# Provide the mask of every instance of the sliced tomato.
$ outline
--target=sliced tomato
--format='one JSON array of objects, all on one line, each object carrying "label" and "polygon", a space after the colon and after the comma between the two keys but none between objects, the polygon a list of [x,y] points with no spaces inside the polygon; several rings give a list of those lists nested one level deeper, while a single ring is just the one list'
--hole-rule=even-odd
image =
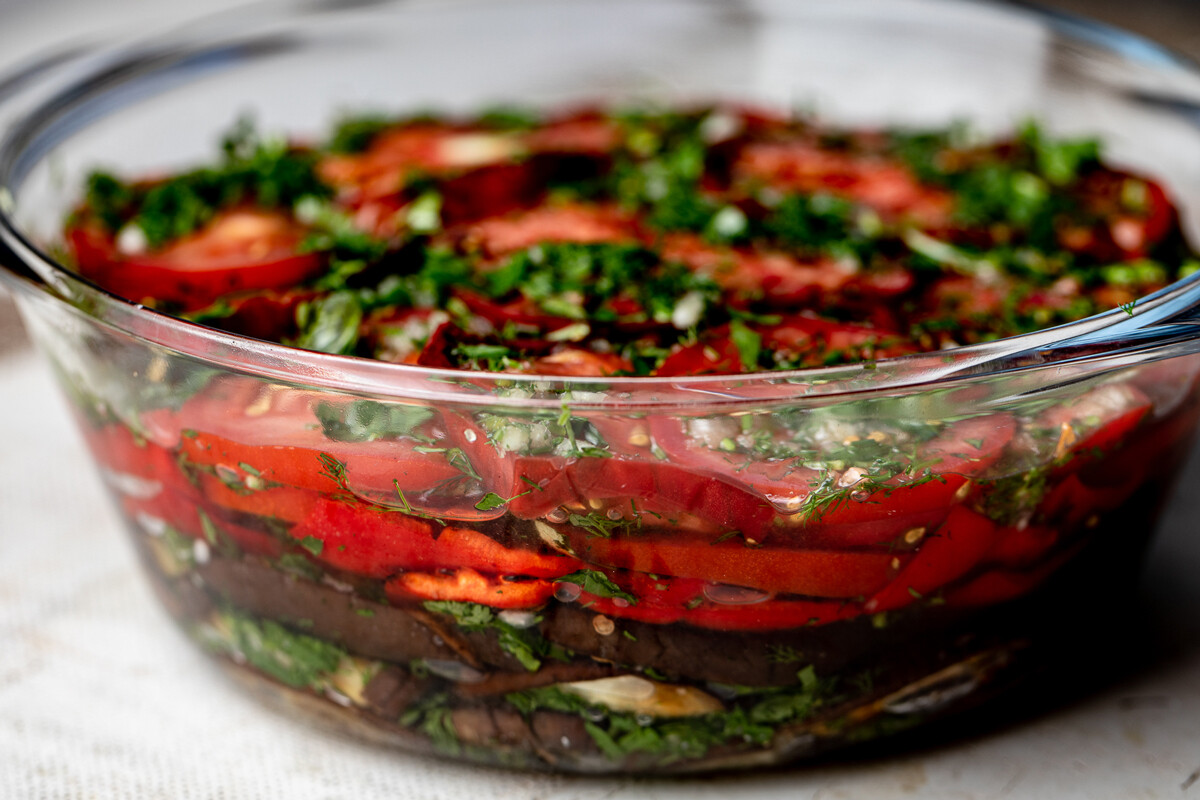
[{"label": "sliced tomato", "polygon": [[769,302],[792,305],[814,303],[822,297],[849,285],[856,276],[857,268],[847,268],[843,263],[828,257],[806,260],[785,252],[761,252],[710,244],[698,235],[689,233],[671,233],[664,237],[661,247],[662,258],[666,261],[678,261],[703,274],[710,276],[722,289],[749,297],[762,297]]},{"label": "sliced tomato", "polygon": [[988,570],[962,585],[949,589],[944,596],[946,604],[953,607],[992,605],[1013,600],[1037,588],[1054,572],[1075,554],[1073,550],[1058,554],[1048,561],[1028,570]]},{"label": "sliced tomato", "polygon": [[723,528],[739,528],[753,532],[763,530],[775,515],[771,506],[755,495],[680,466],[651,459],[613,458],[590,458],[577,460],[566,466],[557,480],[547,488],[551,493],[570,498],[568,502],[594,509],[596,504],[623,512],[632,510],[631,501],[636,501],[636,511],[648,522],[647,516],[663,515],[669,518],[681,514],[693,515]]},{"label": "sliced tomato", "polygon": [[[1015,420],[1008,414],[994,414],[955,422],[917,449],[917,464],[932,471],[932,479],[915,479],[907,474],[896,477],[887,488],[876,490],[861,499],[849,495],[811,515],[796,516],[805,506],[805,502],[827,477],[825,471],[814,470],[801,458],[759,460],[749,454],[723,450],[698,435],[686,434],[684,421],[662,417],[649,419],[654,441],[667,453],[670,464],[689,464],[687,471],[714,479],[717,492],[728,494],[731,487],[767,502],[756,505],[759,511],[751,514],[754,502],[738,504],[738,518],[729,520],[730,526],[759,535],[769,532],[756,524],[777,522],[776,535],[788,533],[795,541],[822,546],[852,546],[894,544],[914,528],[935,526],[944,520],[950,509],[966,500],[966,480],[983,472],[1000,458],[1015,432]],[[778,516],[761,514],[762,509],[778,511]],[[720,437],[724,431],[718,430],[712,438]]]},{"label": "sliced tomato", "polygon": [[[525,149],[517,138],[498,133],[446,124],[421,122],[397,125],[374,136],[364,152],[330,155],[322,159],[316,168],[322,179],[337,187],[352,205],[392,197],[404,189],[410,177],[433,175],[443,178],[443,185],[450,187],[452,216],[460,203],[490,207],[499,204],[499,210],[506,210],[516,188],[520,194],[531,181],[522,175],[530,171],[525,164],[511,162]],[[455,186],[454,180],[471,175],[466,183]],[[478,195],[474,201],[470,197],[474,192]]]},{"label": "sliced tomato", "polygon": [[484,534],[466,528],[442,527],[434,522],[393,511],[380,510],[358,503],[322,498],[308,516],[289,531],[294,539],[314,545],[318,558],[336,568],[377,578],[386,577],[402,570],[423,570],[466,567],[493,574],[557,577],[579,569],[578,561],[567,556],[507,548]]},{"label": "sliced tomato", "polygon": [[254,555],[277,557],[284,552],[283,543],[272,534],[243,525],[223,517],[219,509],[207,506],[195,493],[174,487],[166,487],[157,495],[147,498],[124,496],[120,498],[121,510],[146,532],[158,531],[161,526],[168,526],[194,539],[209,541],[213,536],[224,537],[236,544],[241,551]]},{"label": "sliced tomato", "polygon": [[986,556],[987,561],[1018,569],[1032,567],[1059,541],[1059,529],[1055,527],[1036,525],[1005,526],[997,530],[995,536],[995,543]]},{"label": "sliced tomato", "polygon": [[[858,605],[841,600],[811,600],[777,599],[765,594],[760,598],[747,597],[748,602],[734,603],[719,603],[707,598],[706,593],[718,598],[722,589],[702,580],[654,576],[637,573],[614,572],[608,575],[620,588],[635,597],[633,601],[617,597],[601,597],[583,592],[576,601],[590,611],[610,617],[640,621],[659,625],[681,623],[709,629],[750,631],[755,630],[776,630],[824,624],[860,615],[862,611]],[[730,597],[737,597],[736,589]]]},{"label": "sliced tomato", "polygon": [[885,158],[822,148],[811,140],[749,142],[741,149],[733,167],[735,179],[746,181],[763,181],[781,190],[808,193],[825,192],[863,204],[888,217],[910,220],[926,227],[942,227],[950,222],[954,202],[952,193],[937,187],[923,185],[905,165]]},{"label": "sliced tomato", "polygon": [[[1077,193],[1087,215],[1085,219],[1060,225],[1059,240],[1064,247],[1088,253],[1100,261],[1119,261],[1144,257],[1178,225],[1177,214],[1165,190],[1155,181],[1118,170],[1096,169],[1084,176],[1078,184]],[[1125,205],[1126,187],[1134,184],[1140,187],[1140,208],[1130,209]]]},{"label": "sliced tomato", "polygon": [[69,230],[66,234],[80,273],[110,291],[136,302],[168,303],[186,312],[200,309],[233,292],[289,288],[320,274],[324,264],[317,254],[297,252],[307,230],[283,213],[266,210],[237,208],[221,212],[198,231],[174,241],[161,248],[143,253],[122,253],[115,239],[96,222],[86,222]]},{"label": "sliced tomato", "polygon": [[885,553],[798,549],[774,547],[747,547],[742,542],[730,540],[718,542],[688,540],[677,535],[646,535],[606,538],[574,534],[568,536],[571,550],[578,558],[590,564],[678,578],[694,578],[781,594],[795,594],[815,597],[850,598],[871,596],[885,586],[904,562],[904,557]]},{"label": "sliced tomato", "polygon": [[297,335],[296,311],[301,304],[312,300],[318,295],[314,289],[291,289],[281,290],[271,289],[250,294],[234,295],[221,301],[228,313],[217,317],[205,318],[204,323],[219,329],[246,336],[271,341],[279,341],[293,338]]},{"label": "sliced tomato", "polygon": [[464,249],[481,252],[492,257],[498,257],[547,242],[603,243],[614,242],[636,242],[641,240],[636,221],[613,206],[565,205],[545,205],[524,212],[483,220],[462,231],[461,245]]},{"label": "sliced tomato", "polygon": [[956,506],[950,512],[944,524],[932,535],[927,537],[916,554],[890,583],[866,602],[864,608],[869,613],[892,610],[905,606],[931,594],[968,573],[985,558],[996,542],[996,524],[986,517],[963,506]]},{"label": "sliced tomato", "polygon": [[144,440],[123,424],[114,422],[97,426],[80,417],[78,420],[85,442],[94,460],[101,469],[110,473],[109,478],[119,480],[126,476],[145,481],[163,481],[177,471],[173,457],[169,451],[154,442]]},{"label": "sliced tomato", "polygon": [[503,609],[532,608],[544,605],[554,593],[554,583],[537,579],[507,580],[503,577],[486,576],[470,568],[460,568],[449,574],[406,572],[388,581],[385,587],[386,594],[392,602],[400,603],[417,601],[450,601],[475,603]]},{"label": "sliced tomato", "polygon": [[736,374],[744,370],[739,351],[728,335],[728,326],[722,326],[704,337],[703,341],[676,347],[656,369],[653,374],[660,377],[676,377],[702,375]]},{"label": "sliced tomato", "polygon": [[622,141],[622,132],[619,124],[601,111],[580,111],[550,121],[522,135],[521,140],[530,151],[546,153],[601,155],[611,153]]},{"label": "sliced tomato", "polygon": [[240,479],[233,473],[221,475],[199,472],[193,475],[196,486],[196,491],[205,503],[229,511],[247,513],[288,523],[295,523],[307,517],[322,496],[314,491],[282,485],[250,489],[244,479]]},{"label": "sliced tomato", "polygon": [[[185,459],[192,464],[239,475],[244,480],[251,476],[268,485],[277,484],[320,492],[334,492],[340,488],[326,465],[326,455],[343,465],[346,485],[365,496],[396,499],[396,488],[416,496],[464,476],[443,450],[433,447],[431,452],[419,452],[426,442],[410,437],[362,442],[343,442],[327,438],[315,411],[327,396],[249,379],[227,379],[215,380],[176,410],[162,409],[142,415],[148,437],[171,450],[178,448]],[[434,416],[420,427],[427,440],[437,441],[442,438]]]},{"label": "sliced tomato", "polygon": [[946,474],[927,481],[879,490],[862,499],[847,498],[812,522],[789,517],[788,522],[795,521],[795,540],[805,546],[824,547],[861,547],[882,546],[901,551],[913,549],[930,532],[943,523],[952,508],[966,500],[968,479],[956,474]]},{"label": "sliced tomato", "polygon": [[920,449],[921,462],[928,464],[934,473],[940,475],[954,474],[969,477],[978,475],[998,461],[1016,432],[1017,426],[1015,419],[1008,413],[994,413],[958,421],[950,424],[936,437],[923,445]]},{"label": "sliced tomato", "polygon": [[[1055,474],[1074,473],[1086,468],[1093,462],[1115,451],[1130,441],[1133,432],[1152,409],[1153,404],[1149,397],[1130,383],[1103,385],[1069,402],[1051,407],[1037,417],[1033,426],[1057,434],[1057,442],[1053,456],[1058,463]],[[1132,478],[1124,463],[1115,482],[1124,484]]]}]

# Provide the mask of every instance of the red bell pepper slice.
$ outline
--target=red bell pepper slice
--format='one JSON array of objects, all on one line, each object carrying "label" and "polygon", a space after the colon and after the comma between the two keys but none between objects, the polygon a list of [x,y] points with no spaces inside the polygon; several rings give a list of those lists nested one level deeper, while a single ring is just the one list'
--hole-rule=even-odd
[{"label": "red bell pepper slice", "polygon": [[555,591],[552,581],[538,579],[514,581],[483,575],[471,568],[460,568],[449,574],[435,574],[420,572],[406,572],[389,580],[384,589],[390,601],[397,603],[420,601],[446,601],[469,602],[505,609],[531,608],[544,605]]}]

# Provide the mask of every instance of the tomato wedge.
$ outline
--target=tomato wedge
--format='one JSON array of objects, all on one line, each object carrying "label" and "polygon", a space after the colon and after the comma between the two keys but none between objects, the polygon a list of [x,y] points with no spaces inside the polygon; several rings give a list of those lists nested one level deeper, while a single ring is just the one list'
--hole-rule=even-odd
[{"label": "tomato wedge", "polygon": [[67,231],[67,239],[81,274],[114,293],[136,301],[148,299],[157,304],[170,304],[186,312],[200,309],[231,293],[255,290],[286,289],[318,275],[325,266],[317,254],[297,252],[306,230],[285,214],[270,210],[239,208],[221,212],[199,230],[161,248],[143,253],[123,253],[116,239],[95,222],[86,222]]}]

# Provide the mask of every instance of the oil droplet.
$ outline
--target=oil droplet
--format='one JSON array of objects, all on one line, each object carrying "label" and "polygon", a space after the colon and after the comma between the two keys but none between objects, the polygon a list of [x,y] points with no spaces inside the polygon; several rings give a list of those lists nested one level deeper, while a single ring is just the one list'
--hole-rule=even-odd
[{"label": "oil droplet", "polygon": [[552,523],[558,524],[565,523],[569,518],[568,512],[560,507],[548,512],[545,516],[546,520]]},{"label": "oil droplet", "polygon": [[622,519],[623,515],[620,509],[616,508],[610,508],[606,513],[606,517],[611,520],[616,521]]},{"label": "oil droplet", "polygon": [[714,603],[726,605],[749,605],[764,602],[771,597],[770,593],[755,589],[744,587],[722,584],[710,584],[705,586],[702,592],[705,598]]},{"label": "oil droplet", "polygon": [[563,603],[570,603],[578,600],[582,592],[582,587],[577,584],[566,582],[561,582],[556,585],[554,592],[555,599]]}]

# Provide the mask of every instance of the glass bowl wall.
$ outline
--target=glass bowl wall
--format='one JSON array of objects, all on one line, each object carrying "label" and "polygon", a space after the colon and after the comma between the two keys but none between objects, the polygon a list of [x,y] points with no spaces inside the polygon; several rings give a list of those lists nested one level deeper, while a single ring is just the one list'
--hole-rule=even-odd
[{"label": "glass bowl wall", "polygon": [[[1101,135],[1113,161],[1166,180],[1192,229],[1200,178],[1200,135],[1191,116],[1200,78],[1165,52],[1105,29],[985,4],[940,2],[720,3],[664,2],[407,3],[258,9],[148,41],[49,60],[7,83],[0,117],[9,128],[0,152],[5,266],[30,331],[57,372],[96,461],[165,606],[212,657],[281,698],[411,748],[513,765],[587,771],[668,771],[745,767],[793,760],[972,707],[1036,666],[1062,630],[1095,611],[1089,599],[1131,591],[1138,559],[1200,415],[1190,285],[1170,290],[1129,317],[1120,311],[1051,332],[876,365],[738,378],[559,380],[453,373],[307,353],[197,327],[114,298],[61,270],[53,260],[55,234],[91,167],[149,174],[199,161],[236,117],[250,111],[262,129],[315,136],[341,111],[465,110],[506,102],[529,104],[734,101],[811,110],[836,124],[920,126],[963,120],[994,134],[1032,115],[1057,133]],[[866,439],[896,456],[888,474],[872,476],[844,453]],[[448,581],[471,602],[428,600]]]}]

